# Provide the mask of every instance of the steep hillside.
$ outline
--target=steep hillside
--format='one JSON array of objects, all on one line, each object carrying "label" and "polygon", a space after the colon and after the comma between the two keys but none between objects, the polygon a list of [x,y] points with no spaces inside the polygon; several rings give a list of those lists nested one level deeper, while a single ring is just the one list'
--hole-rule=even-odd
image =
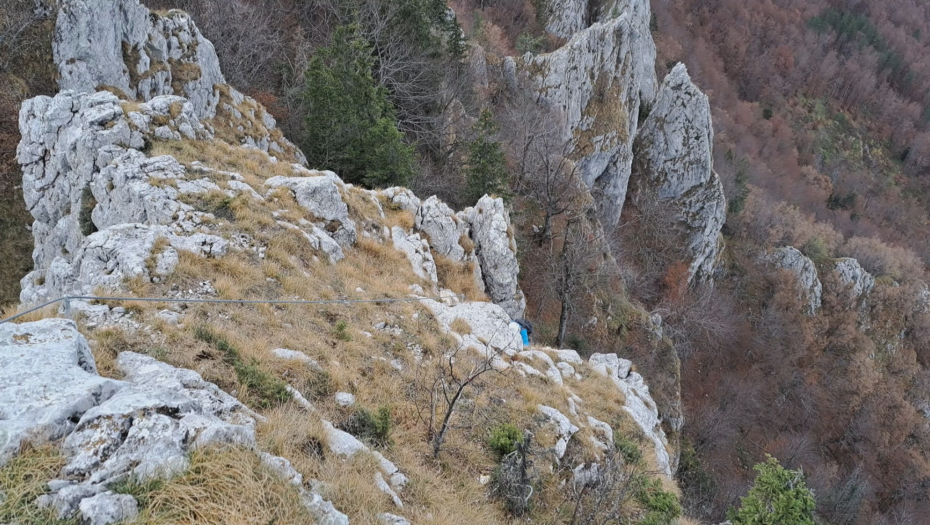
[{"label": "steep hillside", "polygon": [[[182,11],[150,12],[134,0],[108,1],[60,1],[54,50],[64,90],[53,97],[32,97],[21,106],[19,158],[35,244],[33,271],[23,281],[22,308],[65,295],[109,295],[122,300],[70,299],[0,326],[0,521],[16,523],[114,523],[124,519],[140,523],[490,523],[520,521],[677,521],[681,513],[673,479],[678,445],[667,437],[659,406],[633,363],[607,351],[584,358],[576,351],[524,344],[513,320],[524,315],[515,233],[503,200],[488,196],[458,213],[434,197],[422,200],[404,188],[369,190],[346,184],[334,172],[310,170],[261,104],[224,84],[212,46]],[[173,303],[136,301],[143,297],[179,299]],[[221,301],[243,299],[276,302],[249,304]]]}]

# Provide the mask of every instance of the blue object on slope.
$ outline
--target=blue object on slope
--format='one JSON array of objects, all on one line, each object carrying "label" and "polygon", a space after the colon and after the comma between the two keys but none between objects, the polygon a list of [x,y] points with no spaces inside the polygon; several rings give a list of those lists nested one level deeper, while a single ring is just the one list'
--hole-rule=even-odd
[{"label": "blue object on slope", "polygon": [[529,345],[529,338],[527,330],[524,328],[522,328],[520,334],[521,332],[522,340],[524,345]]}]

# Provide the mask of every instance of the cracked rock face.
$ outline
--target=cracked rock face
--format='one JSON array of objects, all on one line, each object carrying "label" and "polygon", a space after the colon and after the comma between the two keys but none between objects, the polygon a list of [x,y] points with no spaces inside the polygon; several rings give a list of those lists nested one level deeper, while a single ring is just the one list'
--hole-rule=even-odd
[{"label": "cracked rock face", "polygon": [[667,448],[668,443],[666,435],[662,427],[658,409],[656,404],[649,392],[649,388],[640,374],[631,371],[632,363],[628,360],[619,358],[616,354],[594,354],[589,358],[589,363],[595,371],[610,378],[618,389],[624,394],[625,398],[624,410],[629,413],[648,439],[652,440],[655,450],[657,465],[667,477],[672,477],[672,461]]},{"label": "cracked rock face", "polygon": [[[276,129],[276,120],[253,99],[240,93],[226,84],[214,47],[201,33],[189,15],[179,10],[172,10],[165,13],[150,11],[137,0],[63,0],[58,3],[59,10],[53,42],[53,53],[60,75],[60,89],[86,93],[105,89],[118,94],[120,98],[145,102],[166,95],[175,95],[188,100],[194,113],[200,119],[220,118],[213,123],[229,127],[240,143],[305,164],[306,160],[302,153]],[[155,134],[158,138],[169,139],[173,136],[168,128],[159,127]],[[185,134],[186,128],[182,127],[179,132]]]},{"label": "cracked rock face", "polygon": [[816,266],[812,260],[805,256],[796,248],[788,246],[777,249],[769,256],[769,261],[778,268],[791,272],[797,279],[799,291],[799,296],[805,303],[805,314],[810,316],[814,315],[821,305],[822,295],[822,285],[817,272]]},{"label": "cracked rock face", "polygon": [[[62,438],[61,449],[67,461],[59,479],[47,483],[51,492],[38,498],[36,505],[54,509],[60,519],[79,515],[83,522],[102,525],[132,519],[138,514],[138,504],[132,496],[110,492],[108,485],[131,476],[143,482],[149,479],[166,479],[187,470],[190,451],[214,445],[233,445],[255,450],[255,413],[193,371],[176,368],[139,353],[123,352],[118,355],[115,366],[123,375],[123,381],[99,377],[87,343],[72,320],[48,319],[36,322],[0,327],[0,467],[10,460],[26,442],[38,445]],[[303,502],[320,523],[346,524],[349,520],[318,495],[303,488],[302,479],[286,459],[256,451],[264,464],[299,488]],[[406,480],[392,463],[381,457],[382,467],[399,489]]]},{"label": "cracked rock face", "polygon": [[634,202],[647,198],[654,198],[663,205],[669,205],[670,211],[675,214],[687,237],[687,251],[691,257],[688,280],[711,281],[722,246],[721,230],[726,218],[726,201],[720,179],[713,169],[713,129],[708,98],[691,81],[684,64],[678,64],[664,81],[650,113],[644,123],[636,140],[636,158],[634,162],[632,189]]},{"label": "cracked rock face", "polygon": [[181,201],[181,195],[220,191],[231,197],[243,192],[254,195],[254,189],[226,184],[225,189],[208,178],[199,178],[171,157],[149,158],[138,150],[162,128],[178,136],[173,139],[206,140],[214,136],[200,122],[188,100],[173,96],[158,97],[146,103],[126,107],[115,95],[107,92],[80,94],[67,91],[52,97],[37,97],[24,102],[20,115],[22,138],[16,154],[23,170],[23,187],[27,206],[34,218],[34,270],[22,280],[21,302],[28,304],[64,294],[89,292],[98,286],[115,288],[126,278],[140,277],[154,280],[171,273],[178,261],[178,250],[214,257],[225,254],[230,243],[211,233],[208,224],[215,218]]},{"label": "cracked rock face", "polygon": [[134,502],[106,491],[106,485],[132,474],[140,479],[165,478],[186,469],[188,451],[212,444],[234,444],[254,448],[254,413],[214,385],[205,381],[195,372],[176,368],[139,354],[124,352],[117,357],[116,366],[125,376],[121,381],[100,377],[85,340],[71,320],[48,319],[38,322],[0,326],[0,404],[4,416],[0,421],[0,465],[9,460],[24,442],[40,445],[48,441],[64,438],[62,446],[67,462],[62,473],[67,479],[50,483],[51,492],[38,503],[57,509],[61,517],[69,516],[78,511],[91,523],[107,523],[131,517],[135,510]]},{"label": "cracked rock face", "polygon": [[835,272],[841,283],[850,287],[849,291],[851,304],[854,304],[872,292],[875,285],[875,278],[864,269],[855,258],[842,258],[837,261],[833,271]]},{"label": "cracked rock face", "polygon": [[475,245],[475,253],[479,262],[486,292],[493,302],[499,305],[514,319],[522,317],[526,306],[526,301],[518,282],[519,266],[517,259],[516,243],[512,233],[509,216],[502,199],[486,196],[480,199],[474,208],[468,208],[458,214],[459,219],[465,221],[470,227],[472,240]]},{"label": "cracked rock face", "polygon": [[[574,33],[568,43],[552,53],[535,56],[528,54],[518,60],[505,63],[505,72],[515,67],[530,76],[538,92],[542,103],[562,113],[565,124],[560,134],[572,147],[571,155],[580,176],[595,197],[605,228],[617,225],[626,196],[633,158],[633,141],[637,134],[640,105],[651,103],[655,95],[657,82],[654,70],[656,50],[649,28],[650,16],[649,3],[641,0],[619,2],[606,18]],[[588,4],[573,0],[556,3],[558,11],[572,20],[566,24],[565,34],[578,25],[577,4]]]},{"label": "cracked rock face", "polygon": [[220,97],[213,86],[225,83],[214,47],[200,32],[186,13],[173,10],[164,15],[152,13],[136,0],[67,0],[60,3],[53,48],[55,60],[59,67],[61,88],[91,93],[106,85],[116,88],[132,98],[147,100],[162,95],[180,95],[190,100],[200,118],[212,118]]},{"label": "cracked rock face", "polygon": [[333,172],[306,172],[310,176],[319,173],[319,175],[303,177],[283,177],[279,176],[268,179],[264,184],[270,188],[285,187],[292,191],[298,203],[321,221],[317,225],[320,229],[332,232],[331,237],[343,247],[351,246],[357,241],[356,225],[349,217],[348,208],[342,198],[338,188],[344,184]]}]

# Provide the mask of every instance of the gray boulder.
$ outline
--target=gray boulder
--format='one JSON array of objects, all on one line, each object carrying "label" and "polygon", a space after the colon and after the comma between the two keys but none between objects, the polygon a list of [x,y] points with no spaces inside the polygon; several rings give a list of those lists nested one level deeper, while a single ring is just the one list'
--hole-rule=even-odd
[{"label": "gray boulder", "polygon": [[107,491],[82,500],[79,505],[79,510],[87,525],[105,525],[122,522],[130,522],[138,516],[138,503],[131,495],[123,494],[117,494]]},{"label": "gray boulder", "polygon": [[609,378],[624,396],[625,400],[623,409],[630,415],[654,446],[657,466],[666,477],[672,477],[672,459],[668,450],[668,440],[663,428],[657,405],[650,393],[649,389],[641,375],[636,372],[631,371],[632,363],[613,354],[593,354],[588,361],[594,371]]},{"label": "gray boulder", "polygon": [[692,83],[684,64],[678,64],[664,81],[650,113],[636,139],[636,157],[633,169],[632,193],[634,202],[640,202],[649,197],[669,206],[685,233],[688,253],[691,258],[689,266],[689,280],[707,281],[712,279],[722,245],[721,230],[726,218],[726,200],[720,179],[713,169],[713,129],[708,98]]},{"label": "gray boulder", "polygon": [[[49,319],[32,323],[0,325],[0,438],[0,467],[11,459],[25,442],[39,445],[62,438],[62,450],[67,461],[62,473],[68,479],[49,482],[50,494],[42,496],[36,504],[55,509],[60,517],[69,517],[79,510],[87,522],[100,524],[132,519],[137,508],[131,497],[112,494],[105,489],[108,484],[132,476],[140,480],[170,477],[186,470],[190,451],[212,445],[234,445],[254,449],[256,414],[194,371],[179,369],[138,353],[122,352],[115,363],[125,380],[120,381],[99,377],[86,341],[71,320]],[[286,460],[261,453],[263,462],[273,467],[291,482],[297,476]],[[321,512],[331,508],[321,501],[307,496]],[[389,476],[398,472],[395,466],[384,460],[391,468],[382,467]]]},{"label": "gray boulder", "polygon": [[398,226],[394,226],[391,230],[391,237],[394,248],[399,251],[405,254],[411,265],[414,273],[417,277],[429,281],[434,285],[438,283],[436,266],[429,245],[426,240],[421,238],[419,234],[405,232],[404,229]]},{"label": "gray boulder", "polygon": [[468,235],[467,224],[459,219],[450,207],[444,203],[435,196],[431,196],[420,204],[415,215],[415,228],[427,236],[431,249],[441,256],[446,257],[456,262],[461,262],[465,260],[466,252],[460,241],[462,237]]},{"label": "gray boulder", "polygon": [[330,173],[317,172],[318,176],[298,177],[290,177],[276,176],[265,181],[265,185],[270,188],[284,187],[292,191],[298,203],[315,217],[318,221],[317,226],[326,231],[344,248],[353,245],[357,239],[356,225],[349,217],[348,208],[341,196],[339,189],[343,184],[334,174]]},{"label": "gray boulder", "polygon": [[796,277],[799,291],[799,298],[805,302],[805,314],[812,317],[820,307],[822,299],[822,285],[815,265],[812,260],[805,256],[796,248],[788,246],[777,249],[768,257],[769,262],[778,268],[789,271]]},{"label": "gray boulder", "polygon": [[875,285],[875,278],[864,269],[855,258],[842,258],[837,260],[833,270],[841,283],[849,287],[850,299],[853,304],[871,293]]},{"label": "gray boulder", "polygon": [[60,439],[71,432],[82,414],[111,397],[124,385],[120,382],[101,377],[97,373],[95,362],[85,339],[80,335],[73,321],[59,319],[49,319],[21,325],[9,324],[0,325],[0,418],[0,467],[17,453],[24,442],[40,443]]}]

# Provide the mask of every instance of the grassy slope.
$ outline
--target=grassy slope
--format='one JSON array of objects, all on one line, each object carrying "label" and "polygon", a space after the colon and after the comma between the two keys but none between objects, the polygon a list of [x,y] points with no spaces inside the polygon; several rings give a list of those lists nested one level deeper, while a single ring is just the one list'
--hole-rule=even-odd
[{"label": "grassy slope", "polygon": [[[501,523],[513,520],[479,480],[493,474],[498,460],[486,445],[489,427],[505,422],[534,431],[534,455],[539,473],[538,496],[530,517],[537,520],[564,520],[572,507],[560,485],[571,465],[596,459],[588,428],[573,437],[562,467],[550,472],[544,451],[557,440],[550,426],[541,423],[535,407],[543,403],[569,414],[567,389],[585,399],[580,407],[616,428],[618,435],[637,444],[645,456],[636,471],[655,471],[652,449],[622,407],[624,398],[609,381],[583,366],[581,382],[570,378],[562,388],[538,378],[523,378],[513,372],[489,374],[468,392],[439,461],[431,458],[427,427],[423,420],[429,410],[426,392],[442,355],[455,347],[422,305],[410,303],[276,307],[268,306],[192,305],[182,311],[182,325],[172,326],[156,317],[161,305],[127,302],[123,306],[154,331],[87,330],[100,371],[107,376],[116,374],[113,362],[118,352],[130,350],[148,354],[174,365],[193,369],[260,411],[268,420],[257,429],[263,450],[288,458],[306,479],[324,480],[323,494],[357,523],[374,523],[381,512],[399,512],[416,523]],[[231,213],[232,221],[218,220],[215,229],[224,234],[245,233],[266,250],[263,258],[253,251],[236,251],[217,260],[182,254],[180,265],[165,283],[126,282],[127,291],[139,296],[165,296],[176,290],[196,289],[202,281],[210,280],[221,298],[286,298],[325,299],[407,297],[409,284],[419,283],[404,255],[387,245],[360,235],[357,247],[347,250],[345,259],[334,265],[319,260],[305,240],[275,223],[276,218],[293,222],[312,218],[287,191],[277,191],[264,202],[247,199],[201,199],[205,211],[219,205]],[[371,482],[376,469],[370,457],[358,457],[347,461],[324,452],[321,423],[292,402],[263,397],[265,383],[285,381],[302,392],[326,418],[339,425],[353,414],[335,403],[332,394],[339,391],[351,392],[366,409],[390,408],[394,425],[390,446],[381,449],[412,480],[402,494],[406,507],[399,511]],[[262,191],[261,181],[281,171],[261,152],[232,147],[219,143],[156,142],[150,154],[173,154],[184,164],[197,160],[215,168],[240,172],[248,183]],[[256,498],[265,473],[235,461],[246,488],[218,481],[199,489],[198,503],[190,508],[222,509],[239,489]],[[386,217],[381,219],[367,194],[351,188],[343,196],[361,229],[413,224],[411,214],[385,206]],[[187,476],[163,486],[145,488],[144,516],[158,516],[167,493],[188,503]],[[261,519],[293,524],[299,508],[279,516],[271,511],[297,503],[276,489],[270,491],[280,504],[258,507]],[[204,328],[226,341],[255,372],[245,377],[224,352],[202,335]],[[477,298],[478,294],[453,264],[445,263],[442,285]],[[321,364],[323,372],[273,357],[269,350],[282,347],[303,352]],[[199,458],[203,469],[213,469],[228,478],[229,451]],[[404,329],[401,337],[372,329],[380,320]],[[642,514],[641,504],[632,499],[624,507],[630,517]],[[192,521],[222,523],[231,515],[220,513]],[[418,367],[408,347],[420,344],[424,358]],[[403,362],[403,371],[393,369],[391,360]],[[470,329],[458,322],[458,331]],[[193,522],[187,518],[167,522]]]}]

